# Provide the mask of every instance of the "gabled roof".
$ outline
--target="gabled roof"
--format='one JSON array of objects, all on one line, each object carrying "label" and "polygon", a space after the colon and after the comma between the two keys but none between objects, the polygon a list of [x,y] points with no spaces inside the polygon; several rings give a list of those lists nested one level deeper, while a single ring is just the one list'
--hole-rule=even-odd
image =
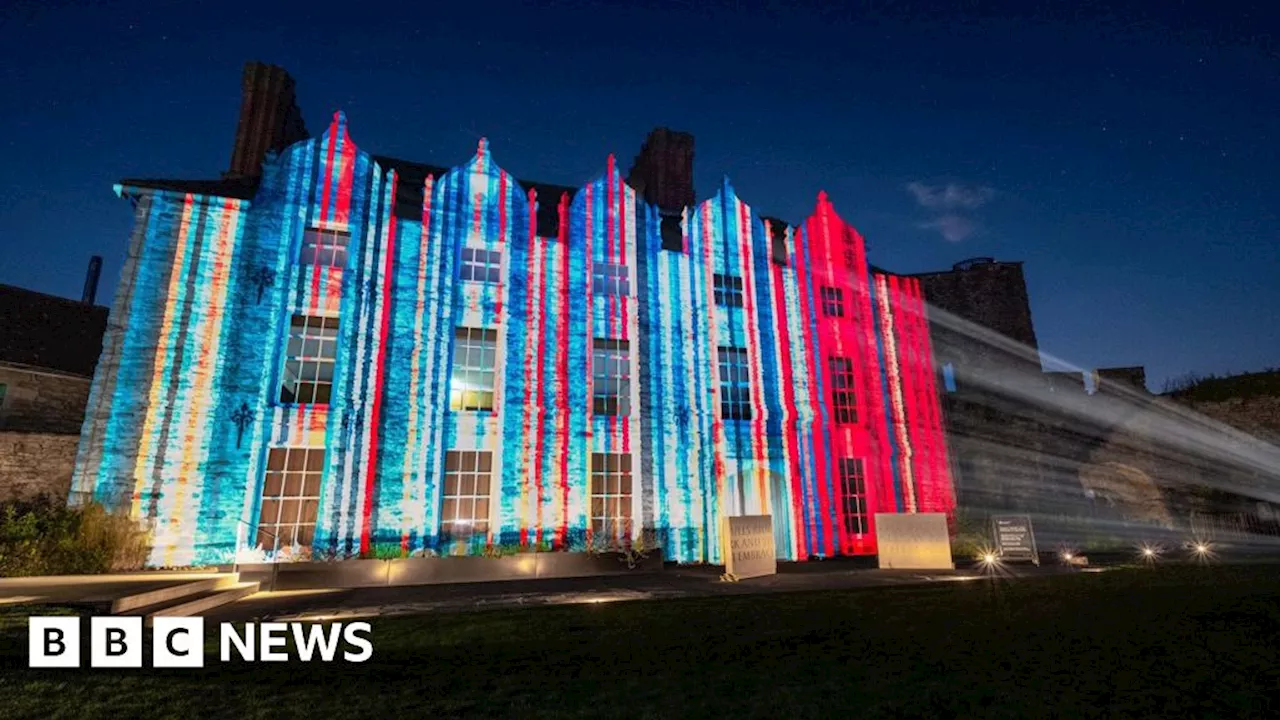
[{"label": "gabled roof", "polygon": [[134,188],[160,190],[217,197],[242,199],[249,200],[255,195],[258,185],[258,178],[228,178],[216,180],[143,179],[126,179],[119,181],[122,186]]},{"label": "gabled roof", "polygon": [[[427,176],[431,175],[438,179],[448,172],[450,168],[403,160],[386,156],[372,156],[383,169],[395,169],[398,179],[395,214],[402,219],[421,219],[423,185]],[[556,237],[559,231],[559,217],[558,208],[561,196],[567,193],[571,200],[576,193],[577,188],[541,182],[517,179],[526,192],[531,189],[536,191],[538,203],[537,220],[537,234],[544,237]]]},{"label": "gabled roof", "polygon": [[[395,170],[398,178],[394,212],[399,219],[420,220],[422,213],[422,192],[425,179],[429,175],[439,178],[448,172],[450,168],[384,156],[372,157],[385,170]],[[217,180],[145,179],[123,179],[120,184],[126,187],[249,200],[256,194],[260,182],[255,178],[226,178]],[[562,195],[567,193],[571,199],[577,193],[577,188],[541,182],[516,179],[525,190],[536,189],[538,201],[537,231],[540,236],[555,237],[559,231],[558,206]]]},{"label": "gabled roof", "polygon": [[100,354],[108,313],[107,308],[21,288],[0,284],[0,362],[86,376],[92,375]]}]

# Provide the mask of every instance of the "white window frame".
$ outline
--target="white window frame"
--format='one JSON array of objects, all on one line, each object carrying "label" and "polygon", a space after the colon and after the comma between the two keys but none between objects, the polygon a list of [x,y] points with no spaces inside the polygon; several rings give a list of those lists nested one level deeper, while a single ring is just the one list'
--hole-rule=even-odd
[{"label": "white window frame", "polygon": [[493,412],[496,408],[498,332],[494,328],[457,327],[455,332],[450,381],[450,409],[455,412]]},{"label": "white window frame", "polygon": [[[631,350],[629,340],[602,338],[594,338],[592,345],[592,358],[593,392],[592,405],[593,415],[605,417],[629,417],[632,413]],[[614,392],[603,392],[611,383],[615,385]],[[611,402],[613,412],[608,411]]]},{"label": "white window frame", "polygon": [[[457,449],[446,451],[439,520],[440,535],[454,541],[467,540],[476,535],[487,536],[490,530],[493,480],[496,459],[492,450],[472,450]],[[470,529],[460,531],[453,529],[458,526]]]},{"label": "white window frame", "polygon": [[720,346],[717,353],[718,375],[720,391],[721,417],[725,419],[750,420],[753,414],[750,378],[750,359],[747,349],[738,347]]},{"label": "white window frame", "polygon": [[261,488],[256,539],[255,543],[268,551],[297,546],[310,547],[314,540],[326,455],[326,447],[285,445],[269,447]]},{"label": "white window frame", "polygon": [[603,537],[615,540],[621,540],[631,538],[635,531],[634,517],[636,497],[635,467],[631,453],[607,453],[593,452],[590,457],[589,516],[589,526],[594,537]]},{"label": "white window frame", "polygon": [[304,231],[303,240],[299,261],[300,265],[307,266],[319,265],[323,267],[345,268],[348,256],[351,236],[349,232],[341,230],[321,228],[309,228]]},{"label": "white window frame", "polygon": [[592,291],[595,296],[610,297],[628,297],[631,293],[631,280],[630,267],[624,264],[605,262],[592,262]]},{"label": "white window frame", "polygon": [[[338,317],[295,313],[290,318],[278,397],[280,403],[286,405],[328,405],[332,398],[340,326]],[[309,393],[304,394],[304,388],[310,389]],[[292,397],[286,396],[287,391]]]},{"label": "white window frame", "polygon": [[464,282],[470,282],[484,284],[499,284],[502,276],[502,250],[467,246],[460,249],[459,279]]}]

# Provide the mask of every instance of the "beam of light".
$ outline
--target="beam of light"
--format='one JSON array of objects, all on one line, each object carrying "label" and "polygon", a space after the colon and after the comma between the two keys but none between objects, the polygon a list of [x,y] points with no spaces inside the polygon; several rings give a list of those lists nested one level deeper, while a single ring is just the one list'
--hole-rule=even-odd
[{"label": "beam of light", "polygon": [[1186,535],[1232,534],[1232,542],[1280,552],[1280,537],[1248,529],[1242,515],[1196,516],[1193,511],[1209,491],[1220,491],[1246,503],[1240,510],[1252,510],[1256,502],[1280,503],[1280,448],[1167,399],[1104,378],[1089,393],[1080,376],[1073,385],[1043,371],[1042,366],[1073,368],[1071,364],[930,305],[929,311],[938,363],[953,366],[957,391],[947,393],[951,430],[948,440],[958,463],[957,495],[964,514],[980,518],[1003,511],[1031,514],[1037,541],[1070,547],[1072,553],[1093,549],[1119,549],[1147,542],[1176,547]]}]

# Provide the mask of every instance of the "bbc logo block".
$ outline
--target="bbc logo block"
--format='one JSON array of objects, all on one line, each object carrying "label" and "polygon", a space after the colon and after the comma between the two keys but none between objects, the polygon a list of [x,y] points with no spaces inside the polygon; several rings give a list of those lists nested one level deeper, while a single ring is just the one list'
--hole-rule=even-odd
[{"label": "bbc logo block", "polygon": [[93,667],[116,668],[142,668],[142,651],[143,633],[141,617],[108,617],[91,617],[90,652],[90,663]]},{"label": "bbc logo block", "polygon": [[[218,659],[222,662],[313,662],[366,662],[373,656],[371,625],[367,622],[336,623],[273,622],[236,624],[220,623]],[[87,643],[82,636],[83,620],[77,617],[29,617],[29,666],[35,668],[81,668],[82,646],[88,644],[89,666],[96,668],[144,668],[146,636],[141,616],[101,616],[89,618]],[[150,641],[151,668],[203,668],[205,664],[205,630],[203,617],[154,617]]]},{"label": "bbc logo block", "polygon": [[[97,668],[143,668],[144,641],[143,618],[128,616],[102,616],[89,618],[89,666]],[[79,617],[30,617],[29,622],[29,666],[35,668],[81,667],[82,621]],[[157,617],[154,622],[152,637],[152,668],[199,668],[204,666],[204,632],[203,617]]]},{"label": "bbc logo block", "polygon": [[204,666],[204,632],[203,617],[156,617],[153,622],[152,666],[159,668],[199,668]]},{"label": "bbc logo block", "polygon": [[36,668],[80,667],[80,617],[30,617],[29,622],[29,666]]}]

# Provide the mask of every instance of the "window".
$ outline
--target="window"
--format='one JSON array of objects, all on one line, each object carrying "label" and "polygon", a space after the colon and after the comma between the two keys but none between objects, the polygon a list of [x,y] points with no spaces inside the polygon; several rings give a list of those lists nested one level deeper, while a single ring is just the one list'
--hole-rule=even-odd
[{"label": "window", "polygon": [[726,419],[750,419],[752,414],[751,409],[750,388],[747,350],[739,348],[720,347],[718,355],[722,417]]},{"label": "window", "polygon": [[461,262],[459,272],[459,276],[462,281],[469,281],[496,284],[500,281],[501,273],[501,251],[464,247],[461,251]]},{"label": "window", "polygon": [[297,546],[308,546],[313,542],[325,456],[325,448],[287,447],[276,447],[269,450],[266,473],[264,480],[256,544],[267,550]]},{"label": "window", "polygon": [[325,404],[330,403],[338,336],[338,318],[300,315],[293,315],[287,345],[284,371],[282,375],[279,402],[294,404]]},{"label": "window", "polygon": [[716,304],[728,307],[742,307],[744,303],[743,283],[742,278],[735,276],[715,274],[713,278],[714,286],[714,296]]},{"label": "window", "polygon": [[451,384],[451,409],[455,411],[493,410],[494,405],[496,346],[497,333],[494,329],[457,328],[453,358]]},{"label": "window", "polygon": [[855,378],[853,362],[846,358],[834,357],[829,360],[831,383],[833,390],[833,406],[836,424],[852,423],[856,423],[858,419]]},{"label": "window", "polygon": [[593,379],[593,414],[605,416],[630,416],[630,358],[628,341],[596,338],[593,342],[592,371]]},{"label": "window", "polygon": [[622,297],[630,294],[629,275],[629,269],[625,265],[610,263],[595,263],[592,268],[593,278],[593,293],[598,296],[613,296]]},{"label": "window", "polygon": [[350,234],[344,231],[312,228],[304,232],[300,262],[304,265],[318,265],[326,267],[342,268],[346,266]]},{"label": "window", "polygon": [[863,459],[845,458],[839,461],[839,475],[841,483],[841,497],[845,530],[849,534],[865,534],[869,531],[868,522],[864,468]]},{"label": "window", "polygon": [[591,457],[591,527],[593,534],[618,538],[630,536],[632,512],[632,487],[631,458],[630,454],[610,453],[593,453]]},{"label": "window", "polygon": [[447,451],[445,458],[443,504],[441,516],[441,533],[453,539],[464,539],[476,534],[487,534],[489,519],[489,496],[492,465],[492,453],[488,451]]},{"label": "window", "polygon": [[7,384],[3,383],[0,383],[0,409],[3,409],[4,405],[5,396],[7,388]]},{"label": "window", "polygon": [[843,292],[839,289],[825,286],[820,288],[820,292],[823,312],[824,316],[837,318],[844,317]]}]

